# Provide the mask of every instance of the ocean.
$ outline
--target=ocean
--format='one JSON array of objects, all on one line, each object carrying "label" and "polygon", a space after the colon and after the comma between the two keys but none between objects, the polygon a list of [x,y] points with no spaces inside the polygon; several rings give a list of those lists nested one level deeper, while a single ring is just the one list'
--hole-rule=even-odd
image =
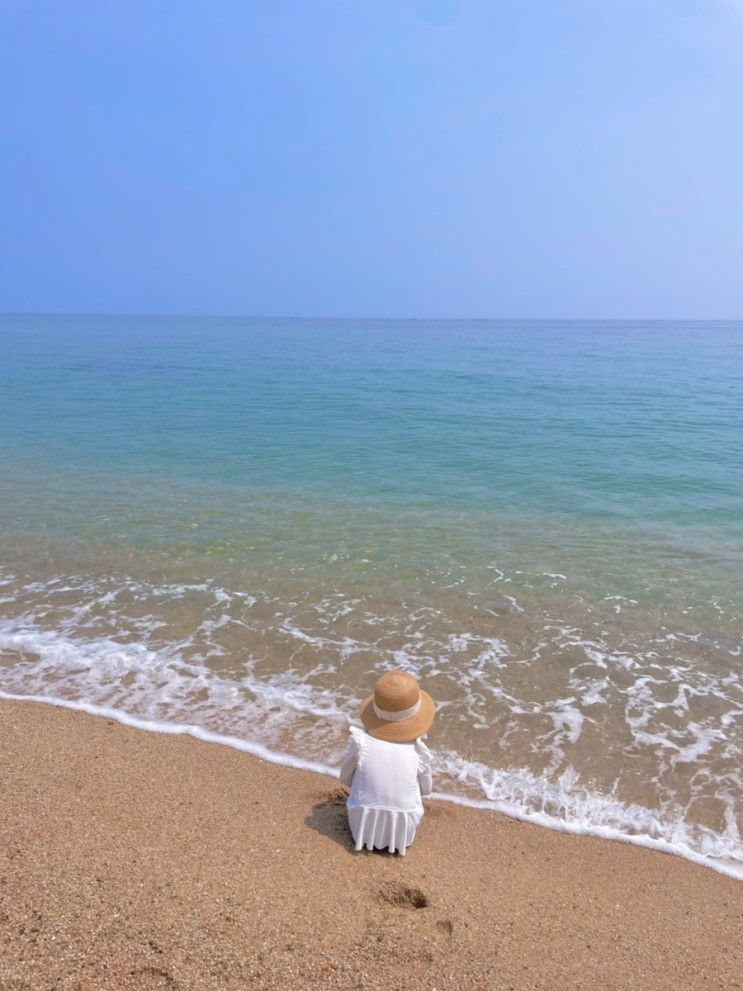
[{"label": "ocean", "polygon": [[436,791],[446,799],[490,807],[543,825],[654,846],[743,878],[740,799],[743,693],[743,322],[394,321],[8,315],[0,317],[0,696],[34,698],[108,714],[152,730],[188,732],[298,766],[338,767],[350,722],[381,671],[401,666],[415,673],[440,705],[428,742],[436,755]]}]

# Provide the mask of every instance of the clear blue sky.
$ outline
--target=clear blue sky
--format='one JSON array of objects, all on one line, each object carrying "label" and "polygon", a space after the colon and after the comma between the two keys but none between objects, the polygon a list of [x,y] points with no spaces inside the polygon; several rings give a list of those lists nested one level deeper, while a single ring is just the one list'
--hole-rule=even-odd
[{"label": "clear blue sky", "polygon": [[590,317],[743,317],[743,0],[312,0],[169,0],[0,0],[0,310],[399,316]]}]

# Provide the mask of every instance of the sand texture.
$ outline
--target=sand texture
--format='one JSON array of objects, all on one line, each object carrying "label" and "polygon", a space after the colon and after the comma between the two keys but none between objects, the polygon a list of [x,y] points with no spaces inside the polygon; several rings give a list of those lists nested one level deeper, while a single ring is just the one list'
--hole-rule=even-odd
[{"label": "sand texture", "polygon": [[416,842],[405,858],[352,851],[338,781],[265,763],[224,747],[131,729],[109,720],[33,703],[1,702],[0,707],[0,988],[4,991],[105,991],[109,989],[243,989],[247,988],[456,989],[732,989],[743,987],[743,884],[674,857],[596,839],[567,836],[488,813],[431,801]]}]

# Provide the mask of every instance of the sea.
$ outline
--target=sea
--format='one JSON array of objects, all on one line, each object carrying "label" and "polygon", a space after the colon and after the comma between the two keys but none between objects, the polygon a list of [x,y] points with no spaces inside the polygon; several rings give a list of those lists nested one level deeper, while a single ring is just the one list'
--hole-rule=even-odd
[{"label": "sea", "polygon": [[435,754],[437,798],[488,808],[549,827],[651,846],[743,879],[741,756],[743,704],[743,322],[242,319],[222,317],[6,315],[0,317],[0,694],[102,713],[146,729],[187,733],[299,767],[337,769],[361,702],[381,672],[398,667],[413,672],[439,704],[428,742]]}]

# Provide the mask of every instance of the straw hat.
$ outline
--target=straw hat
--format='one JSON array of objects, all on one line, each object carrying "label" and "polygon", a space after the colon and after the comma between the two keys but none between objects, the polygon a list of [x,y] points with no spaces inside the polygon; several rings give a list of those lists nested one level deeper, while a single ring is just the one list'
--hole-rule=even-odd
[{"label": "straw hat", "polygon": [[401,671],[391,671],[382,675],[375,684],[374,693],[365,700],[361,708],[360,718],[365,728],[373,737],[390,742],[411,742],[427,732],[433,722],[435,711],[435,703],[429,694],[420,689],[414,675]]}]

